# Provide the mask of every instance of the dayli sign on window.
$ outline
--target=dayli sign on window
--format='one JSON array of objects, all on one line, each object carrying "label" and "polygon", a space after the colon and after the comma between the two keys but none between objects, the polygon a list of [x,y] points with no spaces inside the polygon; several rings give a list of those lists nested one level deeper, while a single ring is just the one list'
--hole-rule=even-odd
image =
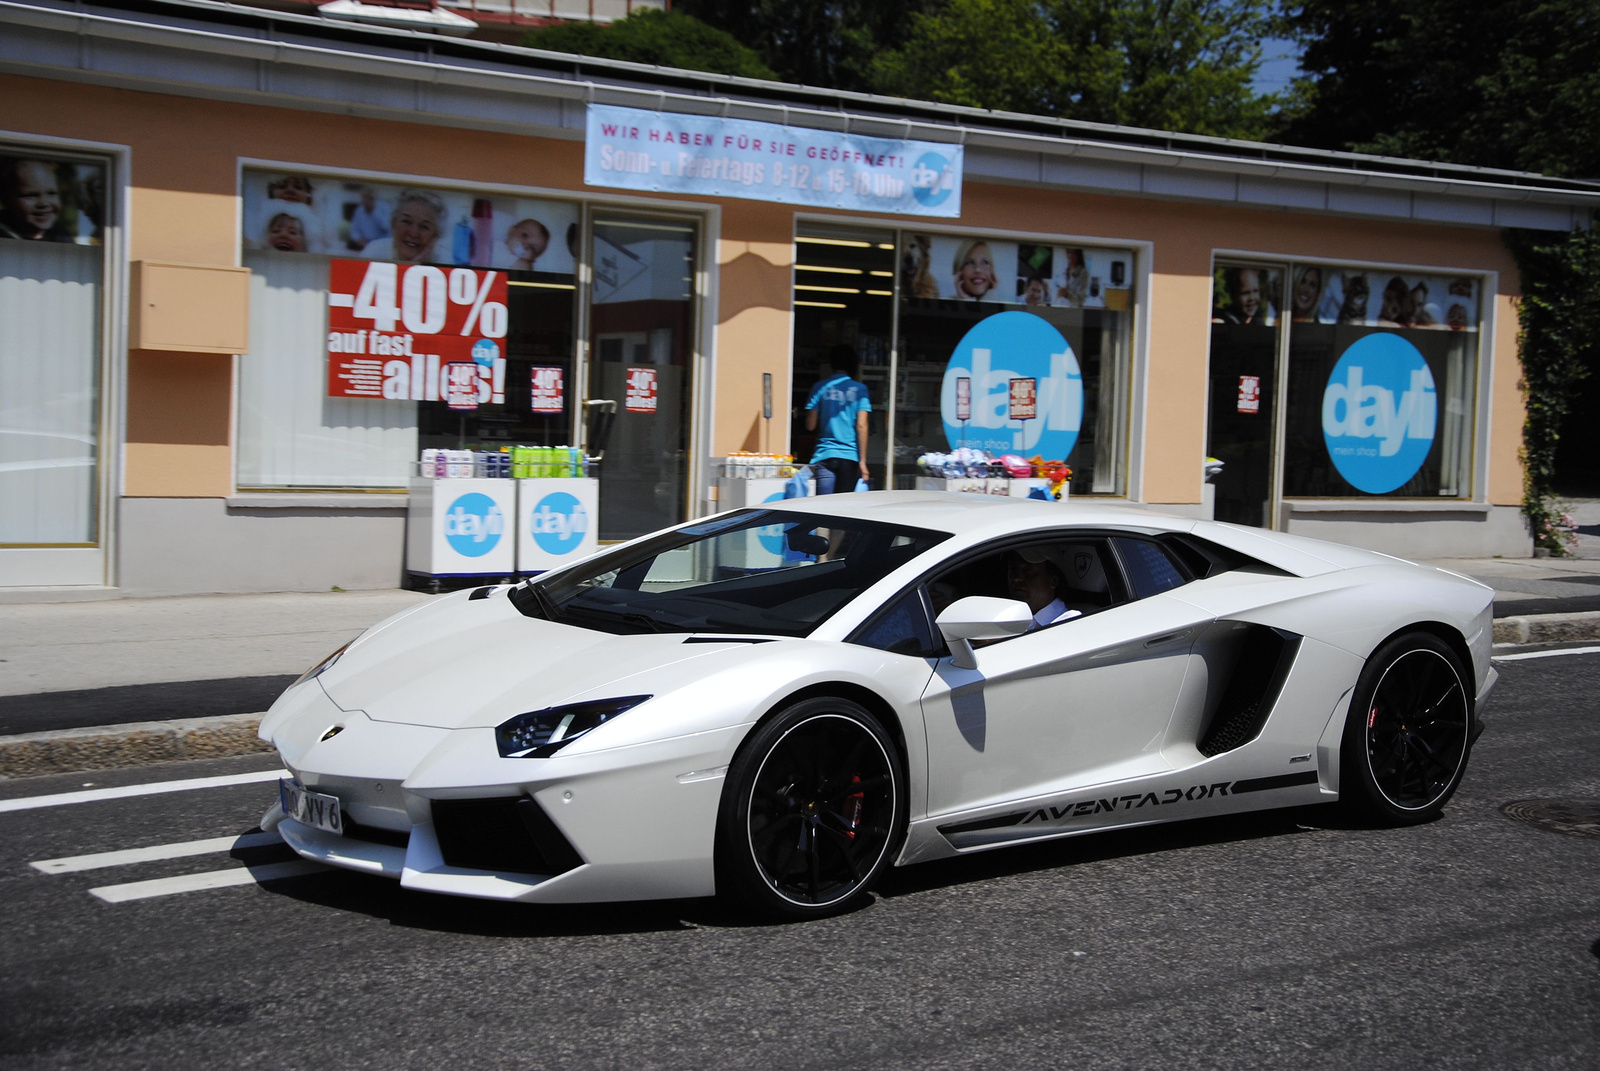
[{"label": "dayli sign on window", "polygon": [[1386,494],[1406,484],[1419,471],[1433,445],[1437,421],[1438,401],[1431,371],[1417,347],[1395,333],[1368,334],[1350,346],[1338,360],[1325,387],[1321,412],[1324,441],[1339,475],[1359,490],[1371,494]]},{"label": "dayli sign on window", "polygon": [[461,361],[475,366],[478,405],[504,401],[505,357],[504,344],[507,328],[507,286],[504,272],[460,267],[449,268],[333,258],[329,263],[328,396],[439,401],[448,394],[447,367]]}]

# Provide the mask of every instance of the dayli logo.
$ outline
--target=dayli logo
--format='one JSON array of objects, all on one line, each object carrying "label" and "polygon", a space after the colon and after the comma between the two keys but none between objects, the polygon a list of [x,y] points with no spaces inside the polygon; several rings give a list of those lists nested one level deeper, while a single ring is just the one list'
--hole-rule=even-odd
[{"label": "dayli logo", "polygon": [[530,515],[531,533],[540,549],[551,554],[568,554],[581,544],[589,528],[589,519],[582,505],[576,497],[566,492],[556,492],[542,498]]},{"label": "dayli logo", "polygon": [[468,493],[457,498],[447,511],[443,519],[445,536],[451,548],[457,553],[467,557],[478,557],[487,553],[497,545],[506,526],[502,510],[489,496],[479,493]]},{"label": "dayli logo", "polygon": [[[1079,366],[1071,346],[1055,327],[1041,317],[1022,311],[1004,311],[976,323],[957,345],[946,368],[941,395],[941,413],[950,447],[966,446],[1002,453],[1041,454],[1048,458],[1068,458],[1079,436],[1084,406],[1083,383]],[[962,406],[963,392],[970,392],[970,406]]]},{"label": "dayli logo", "polygon": [[940,153],[926,152],[916,160],[911,173],[911,184],[915,200],[922,205],[936,208],[949,198],[954,187],[956,177],[950,161]]},{"label": "dayli logo", "polygon": [[1427,458],[1435,436],[1438,404],[1433,377],[1420,352],[1410,342],[1392,333],[1368,335],[1350,346],[1336,364],[1324,391],[1321,412],[1323,433],[1329,455],[1342,477],[1358,489],[1369,494],[1384,494],[1405,485],[1417,472]]}]

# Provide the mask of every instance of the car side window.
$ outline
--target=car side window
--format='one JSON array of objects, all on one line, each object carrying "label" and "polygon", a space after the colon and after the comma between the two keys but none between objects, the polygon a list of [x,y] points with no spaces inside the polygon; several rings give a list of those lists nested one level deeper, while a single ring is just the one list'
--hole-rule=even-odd
[{"label": "car side window", "polygon": [[1118,537],[1113,540],[1135,597],[1140,599],[1179,587],[1188,582],[1188,576],[1167,550],[1154,542],[1126,537]]},{"label": "car side window", "polygon": [[[926,586],[935,614],[962,597],[978,595],[1025,601],[1040,619],[1034,628],[1069,621],[1128,601],[1109,543],[1103,538],[1086,536],[1057,537],[1013,545],[1004,550],[966,561],[934,577]],[[1048,609],[1058,602],[1052,614]]]},{"label": "car side window", "polygon": [[944,652],[943,641],[934,630],[920,584],[904,593],[883,609],[851,638],[851,642],[893,653],[925,658],[940,657]]}]

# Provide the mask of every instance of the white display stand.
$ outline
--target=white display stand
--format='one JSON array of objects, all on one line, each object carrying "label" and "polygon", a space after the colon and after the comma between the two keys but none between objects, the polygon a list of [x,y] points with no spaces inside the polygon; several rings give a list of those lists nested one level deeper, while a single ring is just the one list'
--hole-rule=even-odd
[{"label": "white display stand", "polygon": [[[916,480],[916,489],[982,494],[1020,498],[1027,498],[1035,488],[1041,489],[1048,497],[1050,482],[1043,478],[934,478],[918,476]],[[1060,500],[1046,499],[1052,501],[1066,501],[1069,493],[1067,485],[1063,485]]]},{"label": "white display stand", "polygon": [[442,479],[413,477],[410,482],[407,522],[406,570],[413,574],[430,577],[512,576],[515,563],[515,538],[511,527],[516,514],[516,480],[480,478]]},{"label": "white display stand", "polygon": [[507,480],[517,486],[516,572],[525,575],[557,568],[594,552],[598,546],[598,479],[573,477]]},{"label": "white display stand", "polygon": [[[780,528],[773,526],[768,529],[755,529],[747,531],[742,539],[729,546],[730,540],[719,540],[723,553],[718,564],[744,570],[778,568],[783,562]],[[761,506],[782,507],[787,478],[728,479],[724,477],[717,480],[719,511]],[[815,480],[810,483],[810,492],[815,493]]]}]

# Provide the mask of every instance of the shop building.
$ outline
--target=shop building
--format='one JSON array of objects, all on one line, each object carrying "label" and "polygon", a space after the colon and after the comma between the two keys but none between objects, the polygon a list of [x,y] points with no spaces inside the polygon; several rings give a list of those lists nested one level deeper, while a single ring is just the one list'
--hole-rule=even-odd
[{"label": "shop building", "polygon": [[[1589,226],[1600,184],[1051,121],[621,64],[203,2],[27,3],[0,4],[0,224],[0,589],[70,588],[148,593],[387,587],[403,579],[409,484],[423,450],[510,443],[588,448],[599,411],[617,404],[598,478],[598,537],[613,541],[718,509],[721,459],[735,451],[808,452],[803,403],[840,345],[858,353],[873,405],[868,459],[875,486],[914,486],[919,456],[961,445],[1068,461],[1071,493],[1304,533],[1415,557],[1530,553],[1521,500],[1517,274],[1502,229]],[[452,408],[451,366],[476,398]]]}]

